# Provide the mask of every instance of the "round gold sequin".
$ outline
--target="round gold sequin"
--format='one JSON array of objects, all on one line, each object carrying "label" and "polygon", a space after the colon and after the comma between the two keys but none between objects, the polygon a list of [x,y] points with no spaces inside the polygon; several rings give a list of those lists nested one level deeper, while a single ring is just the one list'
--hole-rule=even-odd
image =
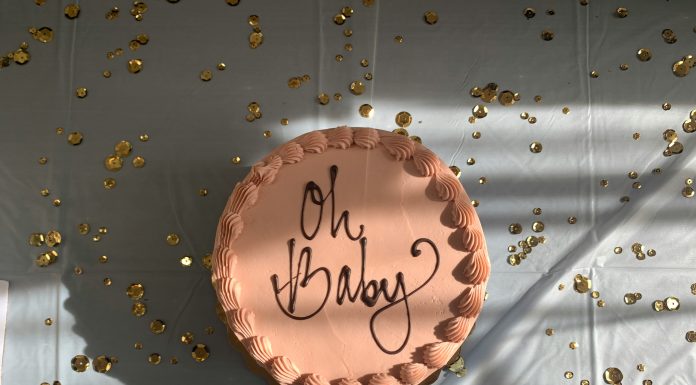
[{"label": "round gold sequin", "polygon": [[64,15],[69,19],[74,19],[78,17],[80,12],[80,6],[77,4],[72,3],[67,5],[64,9]]},{"label": "round gold sequin", "polygon": [[344,36],[347,37],[351,37],[353,33],[352,29],[348,28],[345,28],[343,31]]},{"label": "round gold sequin", "polygon": [[678,77],[683,77],[689,74],[690,70],[691,67],[684,61],[683,60],[679,60],[674,63],[672,69],[674,75]]},{"label": "round gold sequin", "polygon": [[564,377],[567,379],[571,379],[575,376],[574,375],[572,371],[567,371],[564,373]]},{"label": "round gold sequin", "polygon": [[473,158],[468,158],[466,164],[467,162],[467,165],[471,166],[475,164],[476,162],[475,158],[471,157]]},{"label": "round gold sequin", "polygon": [[141,302],[134,302],[131,308],[131,312],[134,316],[139,317],[140,317],[144,316],[147,312],[147,308],[145,304]]},{"label": "round gold sequin", "polygon": [[150,331],[155,334],[161,334],[165,331],[166,327],[165,321],[159,320],[155,320],[151,321],[150,326]]},{"label": "round gold sequin", "polygon": [[653,302],[652,306],[654,311],[659,312],[663,311],[665,309],[665,305],[664,301],[660,300],[657,300]]},{"label": "round gold sequin", "polygon": [[599,72],[595,70],[594,70],[590,72],[590,77],[593,78],[598,78],[599,76]]},{"label": "round gold sequin", "polygon": [[90,365],[88,357],[84,355],[77,355],[72,358],[71,363],[71,368],[76,372],[85,372],[86,370]]},{"label": "round gold sequin", "polygon": [[116,180],[113,178],[109,177],[104,179],[103,184],[104,188],[108,190],[115,188],[117,184]]},{"label": "round gold sequin", "polygon": [[671,108],[671,104],[669,103],[663,103],[662,105],[662,109],[666,111],[670,110]]},{"label": "round gold sequin", "polygon": [[554,329],[552,328],[548,328],[545,330],[545,334],[548,336],[553,336],[554,334]]},{"label": "round gold sequin", "polygon": [[685,339],[689,342],[693,343],[696,342],[696,331],[688,331],[685,336]]},{"label": "round gold sequin", "polygon": [[264,40],[264,36],[262,32],[258,31],[255,31],[250,33],[248,39],[250,48],[254,49],[258,47],[262,44]]},{"label": "round gold sequin", "polygon": [[628,9],[624,7],[618,7],[615,12],[616,16],[620,18],[624,18],[628,16]]},{"label": "round gold sequin", "polygon": [[180,338],[181,343],[186,344],[188,344],[187,345],[192,343],[194,339],[194,335],[190,332],[186,331],[188,332],[183,333],[181,337]]},{"label": "round gold sequin", "polygon": [[459,178],[461,175],[461,170],[458,166],[454,165],[450,166],[449,167],[450,171],[452,171],[455,176],[455,177]]},{"label": "round gold sequin", "polygon": [[272,136],[272,132],[269,130],[267,130],[263,132],[264,139],[265,138],[270,138]]},{"label": "round gold sequin", "polygon": [[398,126],[404,128],[409,127],[412,122],[412,118],[411,114],[405,111],[398,112],[395,118],[395,121]]},{"label": "round gold sequin", "polygon": [[683,131],[687,133],[691,133],[696,132],[696,120],[685,120],[682,125]]},{"label": "round gold sequin", "polygon": [[359,113],[361,117],[368,118],[372,118],[374,114],[374,110],[372,106],[369,104],[362,104],[359,108]]},{"label": "round gold sequin", "polygon": [[197,362],[202,362],[206,360],[210,355],[210,351],[207,345],[199,343],[200,344],[196,344],[192,350],[192,355],[193,359]]},{"label": "round gold sequin", "polygon": [[523,11],[523,15],[528,19],[529,19],[533,18],[536,14],[536,11],[532,8],[525,8]]},{"label": "round gold sequin", "polygon": [[472,138],[475,139],[480,139],[481,137],[481,133],[479,131],[476,131],[472,132]]},{"label": "round gold sequin", "polygon": [[599,298],[600,294],[598,291],[593,291],[591,292],[591,296],[594,300],[595,299]]},{"label": "round gold sequin", "polygon": [[106,373],[110,371],[112,367],[112,360],[104,355],[100,355],[100,356],[95,357],[92,362],[93,369],[98,372],[101,373]]},{"label": "round gold sequin", "polygon": [[57,231],[56,230],[52,230],[48,232],[47,231],[45,242],[47,246],[51,247],[55,247],[61,244],[62,238],[61,234]]},{"label": "round gold sequin", "polygon": [[343,55],[339,54],[338,53],[335,57],[335,60],[338,62],[342,62],[344,58]]},{"label": "round gold sequin", "polygon": [[398,44],[400,44],[404,42],[404,40],[403,36],[399,35],[396,35],[394,38],[394,42]]},{"label": "round gold sequin", "polygon": [[53,320],[50,318],[46,318],[44,321],[44,325],[49,326],[51,326],[53,324]]},{"label": "round gold sequin", "polygon": [[280,124],[284,126],[287,126],[289,123],[289,119],[287,118],[283,118],[280,120]]},{"label": "round gold sequin", "polygon": [[334,23],[338,25],[342,25],[344,24],[346,20],[346,16],[340,13],[337,13],[333,18]]},{"label": "round gold sequin", "polygon": [[604,307],[605,307],[606,303],[604,300],[601,300],[597,301],[597,306],[601,308]]},{"label": "round gold sequin", "polygon": [[550,30],[543,30],[541,33],[541,39],[545,41],[549,41],[553,39],[554,37],[554,32],[553,32]]},{"label": "round gold sequin", "polygon": [[434,11],[426,11],[423,16],[424,20],[427,24],[432,25],[436,24],[438,22],[439,18],[438,14]]},{"label": "round gold sequin", "polygon": [[235,156],[230,159],[230,162],[233,164],[239,164],[241,162],[241,158],[239,156]]},{"label": "round gold sequin", "polygon": [[477,105],[472,108],[472,115],[477,118],[484,118],[488,115],[488,110],[486,106],[484,105]]},{"label": "round gold sequin", "polygon": [[133,284],[129,285],[126,291],[127,296],[132,299],[135,300],[141,299],[144,295],[145,290],[143,285],[140,283],[131,283]]},{"label": "round gold sequin", "polygon": [[609,367],[604,371],[603,376],[604,381],[608,384],[620,384],[623,379],[623,375],[621,371],[617,368],[613,367]]},{"label": "round gold sequin", "polygon": [[636,54],[639,60],[644,62],[649,61],[652,57],[651,50],[646,48],[642,48],[638,50]]},{"label": "round gold sequin", "polygon": [[574,290],[579,293],[585,293],[591,290],[592,288],[592,280],[587,277],[580,274],[577,274],[574,278]]},{"label": "round gold sequin", "polygon": [[241,0],[225,0],[227,4],[231,6],[235,6],[239,5],[240,1]]},{"label": "round gold sequin", "polygon": [[103,284],[106,286],[110,286],[112,285],[112,281],[109,277],[103,279]]},{"label": "round gold sequin", "polygon": [[28,243],[32,246],[38,247],[42,246],[45,242],[45,237],[43,233],[32,233],[29,238]]},{"label": "round gold sequin", "polygon": [[664,299],[664,308],[669,311],[674,311],[679,310],[680,306],[680,302],[678,298],[674,297],[668,297]]},{"label": "round gold sequin", "polygon": [[642,372],[646,370],[646,365],[642,363],[639,363],[636,368],[637,368],[637,370]]},{"label": "round gold sequin", "polygon": [[192,264],[193,260],[191,256],[182,256],[180,260],[181,265],[185,267],[190,267]]},{"label": "round gold sequin", "polygon": [[78,232],[82,235],[86,235],[89,233],[90,229],[90,225],[86,223],[80,223],[78,226]]},{"label": "round gold sequin", "polygon": [[624,296],[624,303],[628,305],[635,304],[637,301],[636,295],[633,293],[626,293]]},{"label": "round gold sequin", "polygon": [[349,86],[350,92],[355,95],[360,95],[364,92],[365,88],[363,83],[360,81],[355,81],[351,82]]},{"label": "round gold sequin", "polygon": [[87,88],[83,87],[78,87],[76,90],[76,96],[79,98],[84,98],[87,96],[88,92]]},{"label": "round gold sequin", "polygon": [[115,145],[114,150],[116,156],[121,157],[125,157],[129,156],[132,150],[132,146],[130,142],[125,140],[122,140]]},{"label": "round gold sequin", "polygon": [[133,167],[137,168],[141,168],[145,166],[145,160],[143,157],[137,156],[134,159],[133,157],[132,163]]},{"label": "round gold sequin", "polygon": [[625,71],[629,69],[629,65],[627,64],[621,64],[619,67],[619,68],[621,71]]},{"label": "round gold sequin", "polygon": [[166,240],[167,244],[171,246],[175,246],[179,244],[180,240],[180,237],[175,233],[171,233],[167,235]]},{"label": "round gold sequin", "polygon": [[57,207],[61,205],[61,200],[59,199],[54,199],[52,202],[53,206]]},{"label": "round gold sequin", "polygon": [[584,380],[581,380],[580,385],[590,385],[590,381],[586,379],[582,379]]},{"label": "round gold sequin", "polygon": [[539,153],[542,151],[543,147],[541,143],[534,141],[536,142],[532,142],[529,147],[531,152],[534,153]]},{"label": "round gold sequin", "polygon": [[516,102],[515,98],[515,94],[511,91],[507,90],[503,90],[498,96],[499,103],[505,106],[509,106],[515,103]]},{"label": "round gold sequin", "polygon": [[52,41],[54,34],[52,29],[48,27],[43,27],[37,30],[30,30],[30,33],[32,33],[32,37],[37,40],[43,43],[47,43],[51,41]]},{"label": "round gold sequin", "polygon": [[571,217],[568,217],[567,222],[570,224],[576,224],[577,222],[577,218],[573,216],[569,216]]},{"label": "round gold sequin", "polygon": [[149,139],[149,135],[147,134],[142,134],[139,136],[139,140],[142,142],[147,142]]},{"label": "round gold sequin", "polygon": [[123,165],[123,161],[121,157],[112,154],[108,156],[107,156],[104,161],[105,168],[110,171],[117,171],[121,169]]},{"label": "round gold sequin", "polygon": [[614,253],[617,254],[621,254],[623,250],[622,247],[615,247],[614,249]]},{"label": "round gold sequin", "polygon": [[203,81],[209,81],[211,80],[213,75],[211,70],[202,70],[199,74],[199,78]]},{"label": "round gold sequin", "polygon": [[339,101],[343,100],[342,99],[342,94],[340,93],[335,93],[333,96],[334,100]]},{"label": "round gold sequin", "polygon": [[153,365],[159,365],[161,361],[161,355],[157,353],[153,353],[148,356],[148,362]]},{"label": "round gold sequin", "polygon": [[579,344],[577,342],[573,341],[569,343],[569,348],[573,350],[577,349],[579,346]]},{"label": "round gold sequin", "polygon": [[40,191],[41,196],[45,197],[49,195],[50,195],[50,190],[46,188],[45,188],[41,190]]},{"label": "round gold sequin", "polygon": [[127,67],[129,72],[135,74],[135,73],[139,73],[142,69],[143,67],[143,63],[141,59],[132,59],[127,62]]},{"label": "round gold sequin", "polygon": [[509,225],[508,229],[511,234],[519,234],[522,232],[522,228],[521,224],[517,223],[513,223]]},{"label": "round gold sequin", "polygon": [[691,198],[694,197],[695,193],[695,191],[693,187],[689,186],[685,186],[682,190],[682,196],[687,198]]},{"label": "round gold sequin", "polygon": [[328,104],[330,100],[330,96],[325,93],[320,93],[317,97],[319,104],[324,105]]}]

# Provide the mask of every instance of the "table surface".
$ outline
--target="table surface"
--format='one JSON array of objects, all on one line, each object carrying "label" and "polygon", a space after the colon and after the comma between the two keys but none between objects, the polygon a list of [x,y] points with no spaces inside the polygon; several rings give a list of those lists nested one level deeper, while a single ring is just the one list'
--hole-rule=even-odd
[{"label": "table surface", "polygon": [[[462,169],[461,180],[471,198],[477,200],[492,263],[487,301],[476,328],[461,350],[469,372],[462,379],[443,370],[439,384],[579,384],[583,378],[600,385],[606,368],[621,369],[625,383],[688,384],[696,379],[696,346],[685,339],[694,324],[696,245],[692,239],[696,200],[682,196],[687,178],[696,178],[696,139],[681,128],[695,107],[696,74],[676,77],[672,65],[695,50],[696,3],[688,0],[626,2],[594,1],[584,7],[579,1],[376,1],[369,7],[358,1],[245,1],[231,7],[224,1],[148,1],[141,22],[134,19],[131,1],[85,2],[75,20],[64,16],[65,1],[0,1],[0,52],[14,52],[26,41],[31,60],[0,69],[0,222],[0,278],[11,282],[2,377],[3,384],[37,384],[59,380],[63,384],[261,384],[265,381],[246,367],[239,352],[227,343],[203,258],[211,252],[217,220],[231,189],[257,160],[274,147],[306,131],[343,125],[396,129],[396,114],[407,110],[414,119],[407,129],[448,163]],[[57,229],[63,237],[57,262],[43,269],[33,260],[48,248],[28,245],[29,235]],[[73,372],[70,359],[78,355],[118,357],[110,373]],[[469,90],[490,83],[519,94],[519,101],[509,106],[472,97]],[[508,247],[530,236],[546,237],[516,266],[510,265]],[[104,160],[123,139],[134,148],[119,172],[105,170]],[[144,285],[147,315],[135,318],[125,290],[132,282]],[[181,334],[188,331],[210,348],[211,356],[202,364],[191,359],[191,346],[180,343]],[[258,15],[264,43],[253,50],[249,44],[249,15]],[[674,129],[683,153],[664,156],[666,129]],[[598,298],[572,289],[576,274],[589,277]],[[653,302],[672,296],[680,300],[679,310],[655,312]],[[33,38],[28,28],[51,27],[53,39],[45,44]],[[246,119],[249,102],[259,102],[262,116],[250,123]],[[165,334],[153,335],[148,324],[157,318],[166,322]],[[344,5],[355,11],[341,26],[333,21]],[[487,117],[469,121],[476,105],[487,106]],[[150,40],[133,51],[128,45],[141,32]],[[67,142],[70,132],[82,132],[84,141],[75,147]],[[128,73],[128,62],[140,58],[143,68],[138,74]],[[362,80],[366,92],[353,96],[348,84]],[[365,103],[375,108],[372,118],[362,118],[358,109]],[[296,90],[287,85],[290,78],[310,75]],[[180,235],[176,248],[164,241],[170,232]],[[625,294],[641,293],[636,304],[624,304]],[[424,21],[427,10],[440,16],[432,26]],[[649,48],[652,58],[641,62],[636,51]],[[163,363],[151,366],[147,356],[159,352]],[[130,164],[137,155],[145,159],[145,167],[135,168]],[[121,9],[115,20],[104,16],[115,5]],[[663,38],[663,29],[672,29],[678,41]],[[77,231],[80,222],[91,225],[87,236]],[[619,6],[629,7],[625,19],[615,15]],[[105,190],[104,179],[115,178],[116,187]],[[183,255],[194,259],[190,268],[180,265]],[[327,93],[330,103],[321,106],[316,97]],[[538,154],[529,150],[533,141],[544,146]],[[544,222],[543,232],[532,231],[534,221]],[[79,87],[87,87],[87,98],[75,96]],[[534,7],[535,17],[526,18],[524,7]],[[204,69],[212,72],[211,81],[200,80]],[[510,234],[510,224],[521,225],[520,234]],[[551,40],[542,39],[543,30],[554,33]],[[649,255],[640,260],[633,249]]]}]

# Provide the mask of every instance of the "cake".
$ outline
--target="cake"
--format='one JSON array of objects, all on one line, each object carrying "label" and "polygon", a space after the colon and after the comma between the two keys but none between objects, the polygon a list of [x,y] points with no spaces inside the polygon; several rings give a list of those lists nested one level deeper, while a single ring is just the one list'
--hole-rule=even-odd
[{"label": "cake", "polygon": [[229,327],[251,357],[280,384],[311,385],[362,385],[418,384],[448,363],[471,331],[483,305],[490,267],[484,236],[477,213],[458,178],[431,150],[406,136],[371,128],[340,127],[306,133],[280,146],[252,167],[248,175],[236,184],[220,218],[214,246],[212,281]]}]

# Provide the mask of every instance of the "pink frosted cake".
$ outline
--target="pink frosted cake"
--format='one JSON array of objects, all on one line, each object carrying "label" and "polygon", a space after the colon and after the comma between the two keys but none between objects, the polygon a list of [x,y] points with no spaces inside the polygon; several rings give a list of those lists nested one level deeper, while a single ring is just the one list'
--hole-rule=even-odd
[{"label": "pink frosted cake", "polygon": [[309,132],[282,145],[253,167],[245,179],[236,185],[219,220],[213,256],[213,282],[228,324],[250,356],[280,384],[311,385],[361,385],[418,384],[445,365],[458,352],[481,310],[490,269],[485,241],[478,216],[459,180],[434,153],[408,137],[377,129],[340,127],[333,129]]}]

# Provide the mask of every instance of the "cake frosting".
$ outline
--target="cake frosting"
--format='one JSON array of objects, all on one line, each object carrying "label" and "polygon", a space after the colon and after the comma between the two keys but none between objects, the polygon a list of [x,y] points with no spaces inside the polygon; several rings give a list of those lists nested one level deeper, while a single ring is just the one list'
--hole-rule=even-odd
[{"label": "cake frosting", "polygon": [[372,128],[341,127],[310,132],[283,144],[253,166],[247,176],[235,186],[218,223],[214,248],[212,281],[229,327],[253,359],[280,384],[313,385],[374,385],[419,384],[456,354],[473,327],[483,305],[490,268],[486,244],[479,218],[457,176],[431,151],[408,137]]}]

